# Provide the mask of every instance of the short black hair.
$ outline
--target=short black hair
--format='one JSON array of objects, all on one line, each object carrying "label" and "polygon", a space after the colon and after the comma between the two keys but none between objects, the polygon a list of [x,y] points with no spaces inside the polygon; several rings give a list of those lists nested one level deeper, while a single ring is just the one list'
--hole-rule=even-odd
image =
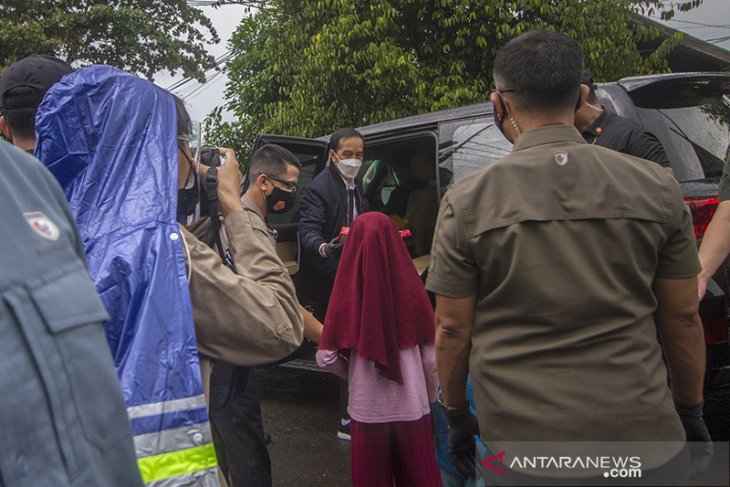
[{"label": "short black hair", "polygon": [[186,135],[190,133],[192,129],[192,124],[191,119],[188,112],[182,99],[177,96],[173,94],[175,105],[176,110],[177,132],[178,136],[182,135]]},{"label": "short black hair", "polygon": [[[33,108],[6,108],[2,109],[2,114],[5,119],[9,129],[13,136],[22,139],[31,139],[35,137],[35,116],[37,111],[37,107]],[[21,97],[35,94],[34,88],[23,86],[19,86],[8,89],[5,96],[17,96]]]},{"label": "short black hair", "polygon": [[336,151],[339,147],[341,141],[348,138],[357,137],[364,141],[364,138],[361,133],[354,129],[350,127],[345,127],[347,128],[342,128],[336,131],[330,136],[329,145],[331,149]]},{"label": "short black hair", "polygon": [[497,88],[514,90],[512,99],[519,108],[532,112],[541,111],[551,112],[574,107],[579,93],[584,63],[584,55],[577,41],[560,33],[546,30],[536,30],[521,35],[512,40],[499,50],[495,58],[493,70],[495,81],[500,84]]},{"label": "short black hair", "polygon": [[274,144],[265,144],[254,153],[251,159],[249,172],[252,177],[256,177],[261,174],[270,174],[274,176],[279,176],[287,171],[287,166],[291,165],[301,169],[301,164],[293,153],[281,146]]}]

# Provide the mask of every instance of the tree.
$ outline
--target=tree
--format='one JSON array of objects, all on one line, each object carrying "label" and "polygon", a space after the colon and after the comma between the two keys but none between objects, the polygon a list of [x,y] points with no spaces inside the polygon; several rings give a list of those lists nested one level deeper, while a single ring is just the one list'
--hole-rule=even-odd
[{"label": "tree", "polygon": [[[525,31],[542,28],[557,30],[578,39],[587,55],[586,63],[597,81],[667,70],[666,56],[679,40],[679,36],[663,41],[656,51],[643,56],[637,45],[660,35],[655,29],[630,24],[632,16],[640,12],[663,11],[661,0],[371,0],[354,2],[350,0],[275,0],[241,23],[230,42],[235,54],[228,66],[230,80],[226,90],[226,106],[215,108],[207,124],[210,139],[240,149],[244,160],[256,135],[265,132],[318,137],[342,126],[359,126],[404,116],[485,101],[489,95],[492,62],[499,47]],[[231,110],[238,119],[231,123],[222,123],[222,109]]]},{"label": "tree", "polygon": [[86,0],[4,0],[0,5],[0,67],[8,65],[20,58],[33,53],[52,54],[71,62],[108,64],[152,79],[154,73],[164,69],[174,72],[180,68],[184,75],[204,80],[204,71],[214,66],[214,59],[206,52],[205,43],[220,41],[210,21],[199,9],[192,7],[184,0],[112,0],[108,1]]}]

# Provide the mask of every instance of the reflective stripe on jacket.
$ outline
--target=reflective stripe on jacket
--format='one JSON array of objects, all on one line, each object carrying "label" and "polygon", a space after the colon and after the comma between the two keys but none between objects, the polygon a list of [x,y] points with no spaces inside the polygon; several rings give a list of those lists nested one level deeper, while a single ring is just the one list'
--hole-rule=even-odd
[{"label": "reflective stripe on jacket", "polygon": [[175,106],[171,94],[147,81],[107,66],[90,66],[68,75],[48,91],[36,117],[37,146],[35,152],[62,185],[77,223],[94,283],[111,317],[106,330],[129,414],[143,478],[147,483],[185,485],[184,480],[199,485],[217,485],[216,465],[203,393],[181,235],[176,223],[177,182],[177,134]]}]

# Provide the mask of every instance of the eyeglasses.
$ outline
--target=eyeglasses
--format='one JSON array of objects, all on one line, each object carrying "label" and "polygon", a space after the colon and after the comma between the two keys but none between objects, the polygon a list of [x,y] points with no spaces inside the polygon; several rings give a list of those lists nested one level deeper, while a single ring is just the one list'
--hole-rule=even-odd
[{"label": "eyeglasses", "polygon": [[266,173],[264,173],[267,177],[284,185],[286,189],[285,190],[289,192],[294,192],[298,191],[298,187],[297,183],[296,183],[282,179],[273,175]]},{"label": "eyeglasses", "polygon": [[180,140],[189,142],[191,144],[196,143],[198,139],[197,135],[193,133],[183,135],[176,137]]}]

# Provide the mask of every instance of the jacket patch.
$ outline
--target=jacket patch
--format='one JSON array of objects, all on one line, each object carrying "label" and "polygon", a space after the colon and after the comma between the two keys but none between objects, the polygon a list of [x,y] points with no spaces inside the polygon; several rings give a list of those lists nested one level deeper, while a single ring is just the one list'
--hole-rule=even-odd
[{"label": "jacket patch", "polygon": [[57,225],[47,216],[43,213],[38,211],[33,212],[27,212],[23,214],[26,220],[34,231],[42,237],[46,239],[54,241],[59,239],[60,235],[60,231]]},{"label": "jacket patch", "polygon": [[565,166],[568,162],[568,153],[564,151],[559,151],[561,152],[556,152],[554,153],[554,157],[555,163],[559,165],[560,166]]}]

